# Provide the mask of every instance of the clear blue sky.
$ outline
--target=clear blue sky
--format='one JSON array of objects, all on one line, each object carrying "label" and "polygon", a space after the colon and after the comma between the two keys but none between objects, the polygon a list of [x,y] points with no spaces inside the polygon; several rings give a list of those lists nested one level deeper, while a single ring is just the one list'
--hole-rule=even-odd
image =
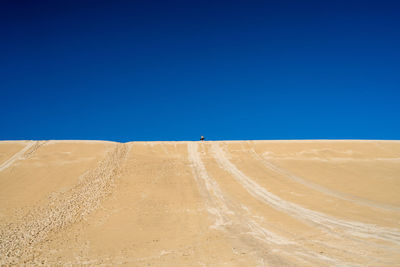
[{"label": "clear blue sky", "polygon": [[123,141],[146,140],[196,140],[203,134],[208,140],[235,139],[400,139],[400,1],[394,1],[126,1],[0,1],[0,140],[23,139],[93,139]]}]

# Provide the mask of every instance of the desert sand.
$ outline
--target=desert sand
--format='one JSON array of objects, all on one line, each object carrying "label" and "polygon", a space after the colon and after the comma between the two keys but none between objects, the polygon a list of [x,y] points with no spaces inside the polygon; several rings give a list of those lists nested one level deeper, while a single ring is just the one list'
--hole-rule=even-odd
[{"label": "desert sand", "polygon": [[400,265],[400,141],[221,141],[189,142],[138,142],[120,143],[101,141],[0,141],[0,265],[21,265],[74,266],[78,265],[179,266],[342,266],[350,265],[387,266]]}]

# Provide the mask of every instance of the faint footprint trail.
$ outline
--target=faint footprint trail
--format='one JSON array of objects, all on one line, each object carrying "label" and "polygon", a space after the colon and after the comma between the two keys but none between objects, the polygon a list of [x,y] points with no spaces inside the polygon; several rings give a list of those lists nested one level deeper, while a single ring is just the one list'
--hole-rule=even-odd
[{"label": "faint footprint trail", "polygon": [[50,233],[59,231],[72,224],[81,220],[90,213],[98,208],[102,200],[112,192],[114,181],[120,172],[128,151],[127,145],[122,144],[118,144],[112,151],[108,153],[104,159],[93,169],[85,173],[78,184],[66,192],[52,198],[46,206],[40,207],[35,207],[27,214],[14,223],[7,225],[2,229],[0,229],[0,265],[18,264],[23,260],[34,260],[34,246],[47,238]]},{"label": "faint footprint trail", "polygon": [[234,178],[254,197],[278,210],[282,211],[304,222],[313,224],[321,228],[326,230],[330,233],[344,232],[346,236],[352,236],[355,238],[369,238],[378,239],[397,244],[400,244],[400,232],[396,229],[377,226],[375,225],[343,220],[318,212],[314,211],[284,200],[268,191],[252,180],[244,174],[232,163],[228,159],[218,143],[212,144],[212,149],[216,160],[222,168],[231,173]]},{"label": "faint footprint trail", "polygon": [[28,156],[32,155],[44,142],[36,141],[30,141],[26,146],[16,153],[9,159],[2,164],[0,166],[0,171],[2,171],[9,167],[14,163],[19,160],[23,159]]},{"label": "faint footprint trail", "polygon": [[35,141],[35,142],[23,155],[23,159],[28,159],[34,155],[38,149],[49,142],[50,141]]},{"label": "faint footprint trail", "polygon": [[253,147],[249,147],[249,151],[253,158],[259,161],[267,168],[291,180],[308,187],[312,189],[333,197],[344,200],[349,201],[361,205],[373,208],[381,209],[391,211],[400,211],[400,208],[392,205],[381,204],[361,198],[354,196],[335,191],[315,183],[311,182],[300,177],[283,168],[279,167],[263,158],[255,151]]},{"label": "faint footprint trail", "polygon": [[[259,242],[264,245],[269,245],[269,248],[273,247],[277,251],[289,259],[296,259],[297,262],[312,263],[320,263],[343,264],[341,261],[327,257],[311,251],[307,251],[296,243],[264,228],[259,223],[252,219],[253,215],[249,214],[246,207],[237,205],[231,201],[228,201],[215,180],[209,176],[198,152],[198,145],[195,141],[188,143],[188,155],[192,168],[194,177],[206,204],[208,212],[215,218],[215,223],[210,227],[229,231],[231,235],[232,233],[239,236],[246,235]],[[280,260],[280,264],[285,263]]]}]

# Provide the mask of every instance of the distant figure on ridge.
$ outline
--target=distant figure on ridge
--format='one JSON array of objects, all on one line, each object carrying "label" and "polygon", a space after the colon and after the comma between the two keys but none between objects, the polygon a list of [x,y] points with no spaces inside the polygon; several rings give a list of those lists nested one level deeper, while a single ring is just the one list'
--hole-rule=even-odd
[{"label": "distant figure on ridge", "polygon": [[201,136],[200,141],[204,141],[204,136]]}]

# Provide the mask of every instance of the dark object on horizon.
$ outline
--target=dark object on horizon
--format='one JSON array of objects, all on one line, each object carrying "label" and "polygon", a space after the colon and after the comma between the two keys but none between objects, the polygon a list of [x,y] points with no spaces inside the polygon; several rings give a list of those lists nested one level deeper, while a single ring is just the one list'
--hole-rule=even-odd
[{"label": "dark object on horizon", "polygon": [[204,136],[201,136],[200,141],[204,141]]}]

